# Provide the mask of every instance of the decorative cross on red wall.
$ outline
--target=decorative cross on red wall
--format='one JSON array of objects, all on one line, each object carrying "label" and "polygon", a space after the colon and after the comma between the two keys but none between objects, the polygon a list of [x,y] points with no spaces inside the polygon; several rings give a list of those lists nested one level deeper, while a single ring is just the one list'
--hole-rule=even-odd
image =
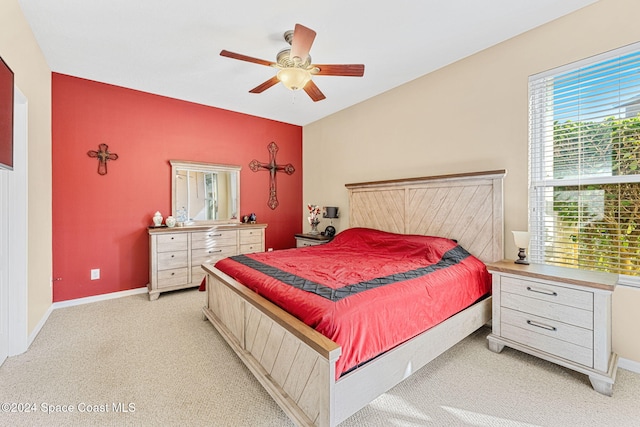
[{"label": "decorative cross on red wall", "polygon": [[267,204],[273,211],[279,204],[277,199],[276,176],[276,172],[282,171],[289,175],[293,174],[295,170],[292,164],[282,165],[278,165],[276,162],[276,154],[278,151],[278,147],[275,142],[271,142],[268,146],[268,150],[270,154],[270,159],[269,163],[262,163],[254,159],[249,164],[250,169],[255,172],[262,169],[270,171],[270,184],[269,199]]},{"label": "decorative cross on red wall", "polygon": [[98,158],[99,161],[98,166],[98,173],[101,175],[107,175],[107,160],[118,160],[118,155],[114,153],[110,153],[108,150],[108,145],[103,143],[99,145],[99,151],[91,150],[87,153],[89,157]]}]

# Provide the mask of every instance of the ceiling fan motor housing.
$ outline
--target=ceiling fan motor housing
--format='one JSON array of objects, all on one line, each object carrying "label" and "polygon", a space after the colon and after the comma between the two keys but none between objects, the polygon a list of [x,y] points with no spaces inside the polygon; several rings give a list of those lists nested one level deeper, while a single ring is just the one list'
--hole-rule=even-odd
[{"label": "ceiling fan motor housing", "polygon": [[309,54],[304,62],[294,61],[290,55],[291,49],[283,49],[278,53],[276,57],[276,61],[279,66],[283,68],[290,68],[295,67],[308,69],[311,64],[311,57]]}]

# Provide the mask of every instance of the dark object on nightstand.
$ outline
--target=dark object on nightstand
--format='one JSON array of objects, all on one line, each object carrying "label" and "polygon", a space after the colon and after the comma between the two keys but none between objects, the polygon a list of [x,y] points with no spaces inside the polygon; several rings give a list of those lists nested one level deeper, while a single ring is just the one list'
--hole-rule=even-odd
[{"label": "dark object on nightstand", "polygon": [[330,225],[326,227],[324,232],[323,233],[324,236],[332,238],[334,237],[336,233],[336,228],[331,225]]}]

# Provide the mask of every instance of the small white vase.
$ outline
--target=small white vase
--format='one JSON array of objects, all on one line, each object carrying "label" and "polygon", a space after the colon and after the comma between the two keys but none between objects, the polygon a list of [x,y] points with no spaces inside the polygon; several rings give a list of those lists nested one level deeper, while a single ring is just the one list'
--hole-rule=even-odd
[{"label": "small white vase", "polygon": [[320,234],[320,233],[317,227],[318,227],[320,221],[317,219],[315,220],[314,220],[309,224],[311,225],[311,229],[308,234],[312,235],[316,235]]},{"label": "small white vase", "polygon": [[160,212],[158,211],[154,214],[153,219],[154,224],[156,227],[161,226],[163,219],[163,218]]},{"label": "small white vase", "polygon": [[176,220],[173,216],[168,216],[165,221],[165,223],[167,226],[167,227],[171,228],[175,227],[177,221]]}]

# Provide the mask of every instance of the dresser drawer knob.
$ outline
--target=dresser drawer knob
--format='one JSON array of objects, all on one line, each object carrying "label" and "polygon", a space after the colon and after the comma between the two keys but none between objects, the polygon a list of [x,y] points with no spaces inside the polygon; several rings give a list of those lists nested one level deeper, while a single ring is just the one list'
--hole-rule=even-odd
[{"label": "dresser drawer knob", "polygon": [[556,296],[558,295],[555,291],[541,290],[532,288],[528,286],[526,287],[527,291],[529,291],[546,295],[552,296]]},{"label": "dresser drawer knob", "polygon": [[536,322],[535,321],[527,320],[527,324],[540,328],[552,331],[556,331],[558,329],[555,327],[551,326]]},{"label": "dresser drawer knob", "polygon": [[172,258],[174,258],[176,256],[172,254],[171,257]]}]

